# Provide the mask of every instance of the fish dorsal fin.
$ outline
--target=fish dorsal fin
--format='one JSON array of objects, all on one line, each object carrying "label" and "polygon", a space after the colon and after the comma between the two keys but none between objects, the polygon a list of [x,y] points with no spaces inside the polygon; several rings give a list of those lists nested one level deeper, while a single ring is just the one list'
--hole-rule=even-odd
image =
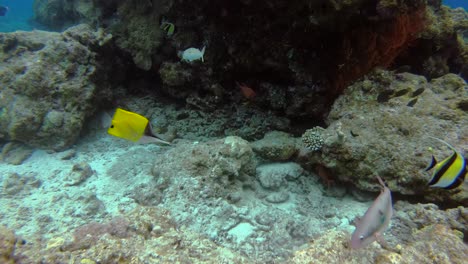
[{"label": "fish dorsal fin", "polygon": [[382,186],[384,189],[386,186],[386,185],[384,181],[382,180],[380,176],[376,175],[377,178],[379,182]]},{"label": "fish dorsal fin", "polygon": [[454,147],[452,145],[445,141],[441,139],[435,137],[429,136],[428,137],[436,140],[444,144],[450,148],[452,150],[458,153]]},{"label": "fish dorsal fin", "polygon": [[434,156],[432,154],[432,158],[430,164],[428,166],[425,170],[426,171],[428,171],[434,167],[437,163],[437,162]]},{"label": "fish dorsal fin", "polygon": [[202,50],[201,51],[201,61],[204,62],[204,57],[206,46],[203,46]]}]

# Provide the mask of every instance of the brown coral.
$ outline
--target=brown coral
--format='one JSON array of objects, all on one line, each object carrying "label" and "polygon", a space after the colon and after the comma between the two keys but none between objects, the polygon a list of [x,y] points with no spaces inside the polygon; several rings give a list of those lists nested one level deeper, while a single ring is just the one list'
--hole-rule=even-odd
[{"label": "brown coral", "polygon": [[335,96],[340,93],[353,81],[361,77],[372,69],[377,66],[387,67],[391,65],[398,55],[399,55],[417,39],[418,35],[425,27],[425,17],[426,7],[421,7],[412,12],[407,12],[397,15],[390,19],[383,20],[377,23],[367,23],[365,26],[359,27],[344,34],[342,39],[342,43],[340,49],[341,54],[336,64],[331,65],[330,76],[330,81],[333,92],[330,96]]}]

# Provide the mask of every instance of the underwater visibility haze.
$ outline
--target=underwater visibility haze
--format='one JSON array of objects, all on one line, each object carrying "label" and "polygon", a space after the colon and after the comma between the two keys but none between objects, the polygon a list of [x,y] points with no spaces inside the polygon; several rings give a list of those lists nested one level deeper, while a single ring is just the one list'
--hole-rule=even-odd
[{"label": "underwater visibility haze", "polygon": [[35,24],[34,21],[31,20],[33,16],[33,0],[5,0],[0,2],[0,32],[11,32],[19,30],[29,31],[33,29]]},{"label": "underwater visibility haze", "polygon": [[0,263],[281,263],[468,263],[468,184],[466,179],[468,147],[468,1],[399,1],[267,0],[245,1],[132,0],[124,1],[38,0],[2,0],[0,6]]}]

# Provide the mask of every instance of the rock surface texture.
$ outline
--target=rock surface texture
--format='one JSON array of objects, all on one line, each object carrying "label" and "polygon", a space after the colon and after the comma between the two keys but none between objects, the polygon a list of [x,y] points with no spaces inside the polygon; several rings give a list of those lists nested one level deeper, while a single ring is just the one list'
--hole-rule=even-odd
[{"label": "rock surface texture", "polygon": [[430,164],[432,154],[440,161],[454,153],[440,142],[429,137],[437,137],[450,143],[461,153],[468,148],[468,132],[467,83],[457,75],[449,74],[428,82],[424,77],[405,73],[397,74],[378,70],[376,73],[350,86],[335,103],[327,120],[329,126],[323,134],[325,144],[320,153],[312,155],[313,159],[331,169],[338,178],[351,183],[363,190],[376,189],[375,175],[379,175],[386,181],[393,192],[409,195],[421,195],[430,200],[468,204],[468,187],[466,183],[452,191],[432,189],[427,186],[432,172],[423,171]]},{"label": "rock surface texture", "polygon": [[[36,0],[37,20],[55,28],[79,22],[105,28],[107,32],[113,35],[118,54],[122,57],[129,57],[128,67],[136,71],[143,70],[149,78],[158,78],[161,82],[160,90],[171,97],[186,100],[189,105],[200,101],[214,109],[230,102],[238,103],[244,99],[236,83],[242,83],[254,90],[249,97],[254,104],[283,113],[290,118],[319,119],[327,114],[333,102],[349,84],[378,67],[397,68],[403,67],[411,72],[421,74],[429,78],[436,78],[448,73],[460,73],[466,80],[468,59],[467,46],[461,37],[468,27],[460,15],[441,5],[440,1],[405,0],[399,1],[335,1],[331,0],[305,1],[268,0],[224,2],[214,6],[211,1],[134,0],[126,1],[52,1]],[[201,49],[205,46],[204,61],[181,62],[180,53],[189,48]],[[162,26],[163,21],[174,24],[175,33],[168,35]]]},{"label": "rock surface texture", "polygon": [[74,143],[79,135],[85,118],[94,112],[97,94],[102,93],[106,86],[97,87],[98,78],[106,79],[103,73],[100,77],[96,55],[89,47],[103,45],[105,37],[85,26],[78,26],[61,33],[46,32],[42,31],[7,33],[0,33],[0,85],[2,89],[0,93],[0,139],[11,141],[18,141],[37,147],[53,149],[62,149]]}]

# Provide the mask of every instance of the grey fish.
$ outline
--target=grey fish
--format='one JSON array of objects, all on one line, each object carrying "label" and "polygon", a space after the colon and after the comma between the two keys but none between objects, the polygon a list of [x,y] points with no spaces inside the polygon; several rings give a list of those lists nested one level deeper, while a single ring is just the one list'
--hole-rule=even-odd
[{"label": "grey fish", "polygon": [[382,186],[382,190],[380,194],[366,212],[362,218],[357,218],[355,221],[356,228],[352,235],[350,244],[352,249],[358,249],[364,247],[377,240],[380,244],[385,245],[385,242],[383,238],[383,233],[388,227],[393,213],[391,191],[384,183],[381,178],[377,176],[378,181]]}]

